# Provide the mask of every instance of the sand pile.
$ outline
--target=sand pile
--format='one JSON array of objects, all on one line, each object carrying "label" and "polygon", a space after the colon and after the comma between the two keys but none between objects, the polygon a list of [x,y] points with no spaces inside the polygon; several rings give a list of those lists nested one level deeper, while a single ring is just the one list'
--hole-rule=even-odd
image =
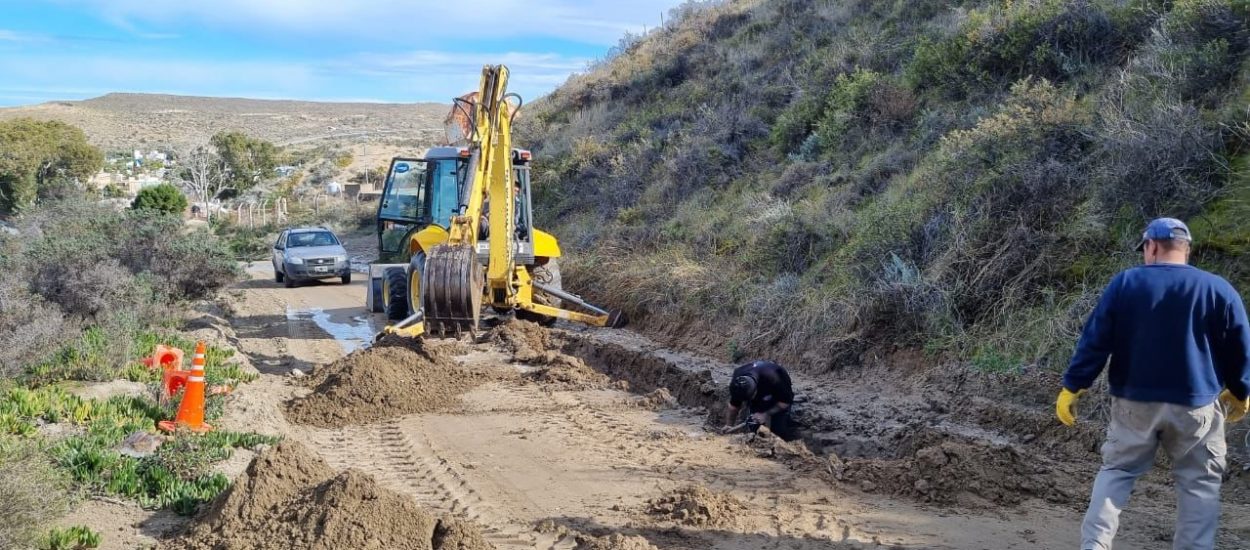
[{"label": "sand pile", "polygon": [[1030,497],[1042,498],[1055,502],[1067,502],[1076,496],[1062,487],[1080,487],[1074,480],[1067,480],[1040,457],[1026,457],[1011,446],[996,446],[977,441],[965,441],[949,435],[926,434],[915,437],[910,448],[916,449],[900,458],[859,458],[842,461],[835,458],[830,461],[836,479],[856,484],[865,491],[911,496],[929,502],[975,506],[979,504],[1017,504]]},{"label": "sand pile", "polygon": [[690,485],[673,491],[661,497],[648,501],[647,513],[652,516],[675,521],[688,526],[703,527],[730,527],[737,524],[741,514],[746,508],[744,504],[731,494],[712,491],[703,485]]},{"label": "sand pile", "polygon": [[487,338],[492,343],[512,355],[513,360],[524,363],[539,362],[545,358],[550,344],[550,335],[546,329],[533,322],[518,320],[513,320],[502,324],[492,329]]},{"label": "sand pile", "polygon": [[524,379],[540,384],[557,386],[561,389],[601,389],[613,385],[611,378],[604,374],[595,370],[578,358],[557,352],[547,352],[540,357],[533,359],[531,363],[542,367],[525,374]]},{"label": "sand pile", "polygon": [[661,387],[648,393],[635,398],[634,404],[640,408],[653,411],[676,408],[680,405],[677,399],[669,392],[667,388]]},{"label": "sand pile", "polygon": [[160,548],[168,550],[216,550],[343,549],[484,550],[492,548],[472,525],[455,520],[435,518],[408,498],[378,485],[373,478],[353,469],[336,475],[334,470],[298,443],[285,442],[260,454],[231,488],[221,495],[179,537],[161,543]]},{"label": "sand pile", "polygon": [[437,411],[455,403],[461,394],[488,379],[489,373],[457,364],[446,351],[437,344],[415,338],[404,345],[380,345],[355,352],[330,365],[317,368],[314,374],[302,382],[313,390],[309,395],[286,403],[286,417],[293,422],[323,427],[336,427],[368,423],[406,414]]},{"label": "sand pile", "polygon": [[598,537],[578,536],[578,544],[575,550],[659,550],[642,536],[629,536],[618,534],[612,534],[604,537]]}]

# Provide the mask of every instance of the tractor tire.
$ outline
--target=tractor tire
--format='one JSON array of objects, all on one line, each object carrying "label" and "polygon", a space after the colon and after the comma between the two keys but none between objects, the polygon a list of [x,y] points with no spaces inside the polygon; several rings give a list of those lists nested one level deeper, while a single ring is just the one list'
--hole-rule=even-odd
[{"label": "tractor tire", "polygon": [[408,304],[409,310],[412,314],[418,311],[423,307],[423,290],[421,283],[424,271],[426,256],[423,252],[418,252],[412,256],[407,272],[408,282],[407,286]]},{"label": "tractor tire", "polygon": [[[546,264],[534,267],[531,271],[531,276],[535,282],[541,283],[546,286],[562,290],[562,281],[558,261],[554,258],[549,260]],[[548,328],[556,323],[557,318],[518,309],[516,318],[537,323]],[[537,303],[558,308],[562,306],[562,300],[553,296],[549,296],[535,289],[533,300]]]},{"label": "tractor tire", "polygon": [[367,292],[367,307],[371,312],[376,313],[384,312],[383,283],[381,278],[374,278],[371,276],[369,282],[372,292]]},{"label": "tractor tire", "polygon": [[280,272],[276,270],[274,272],[274,278],[276,283],[283,283],[284,281],[284,275]]},{"label": "tractor tire", "polygon": [[383,291],[384,307],[388,320],[399,321],[408,317],[407,279],[405,267],[393,267],[385,269],[383,283]]}]

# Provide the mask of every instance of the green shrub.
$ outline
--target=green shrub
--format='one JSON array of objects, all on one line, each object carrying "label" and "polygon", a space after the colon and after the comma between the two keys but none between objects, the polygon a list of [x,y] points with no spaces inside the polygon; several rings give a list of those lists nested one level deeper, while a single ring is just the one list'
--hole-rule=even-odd
[{"label": "green shrub", "polygon": [[47,533],[40,542],[39,550],[86,550],[99,547],[102,539],[101,535],[84,526],[73,526],[66,529],[54,528]]},{"label": "green shrub", "polygon": [[948,36],[922,39],[907,70],[908,80],[917,89],[938,88],[954,96],[965,96],[1031,76],[1062,81],[1116,60],[1143,38],[1149,16],[1147,12],[1115,2],[1048,0],[1035,2],[1007,2],[972,11],[958,32]]},{"label": "green shrub", "polygon": [[136,210],[149,210],[169,214],[182,214],[188,206],[188,200],[180,190],[171,184],[159,184],[154,186],[147,187],[140,190],[133,201],[132,208]]},{"label": "green shrub", "polygon": [[[89,489],[132,499],[147,508],[167,508],[184,515],[193,514],[199,505],[210,500],[228,486],[229,480],[222,475],[212,473],[209,464],[229,457],[233,448],[277,443],[274,437],[218,431],[202,435],[181,433],[150,456],[140,459],[123,455],[115,449],[130,433],[152,431],[156,422],[170,418],[172,412],[143,398],[131,397],[114,397],[103,401],[82,399],[53,386],[37,389],[12,388],[0,395],[0,427],[6,422],[21,426],[32,426],[37,421],[67,423],[81,428],[84,434],[59,440],[48,450],[61,470],[73,481]],[[33,430],[10,430],[23,438],[33,435]],[[0,438],[10,437],[0,432]]]}]

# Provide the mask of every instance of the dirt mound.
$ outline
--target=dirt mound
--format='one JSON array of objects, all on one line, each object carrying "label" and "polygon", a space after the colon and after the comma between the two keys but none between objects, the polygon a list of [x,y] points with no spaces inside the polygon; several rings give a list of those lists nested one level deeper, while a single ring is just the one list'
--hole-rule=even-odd
[{"label": "dirt mound", "polygon": [[611,378],[591,368],[583,361],[575,357],[552,351],[530,360],[531,364],[542,365],[542,367],[526,374],[525,379],[538,384],[559,386],[563,390],[599,389],[608,387],[612,385]]},{"label": "dirt mound", "polygon": [[648,501],[648,514],[666,519],[673,520],[685,525],[699,527],[729,527],[738,523],[740,514],[746,509],[745,505],[735,497],[727,493],[715,492],[702,485],[690,485],[673,491],[661,497]]},{"label": "dirt mound", "polygon": [[406,497],[379,486],[372,477],[352,469],[337,475],[330,467],[298,443],[285,442],[262,453],[249,466],[244,476],[222,495],[179,536],[159,546],[168,550],[209,550],[252,549],[260,550],[361,548],[431,550],[483,550],[492,548],[472,526],[458,521],[435,518]]},{"label": "dirt mound", "polygon": [[491,330],[487,337],[488,341],[510,353],[515,361],[526,363],[541,361],[545,358],[550,342],[550,335],[547,329],[533,322],[518,320],[512,320],[498,326]]},{"label": "dirt mound", "polygon": [[800,440],[788,442],[778,437],[770,431],[767,426],[761,426],[756,433],[737,436],[743,440],[751,452],[760,457],[776,460],[786,465],[794,471],[825,477],[832,473],[830,462],[817,456]]},{"label": "dirt mound", "polygon": [[844,461],[832,458],[830,464],[837,479],[857,484],[865,491],[911,496],[929,502],[975,506],[981,504],[1017,504],[1030,497],[1042,498],[1054,502],[1069,502],[1078,495],[1064,487],[1075,488],[1081,485],[1052,467],[1040,456],[1025,456],[1013,447],[993,445],[983,441],[965,440],[949,434],[924,433],[915,437],[911,444],[904,447],[914,449],[898,458],[851,459]]},{"label": "dirt mound", "polygon": [[355,352],[328,366],[320,367],[303,383],[314,390],[308,396],[287,402],[286,415],[293,422],[323,427],[339,427],[373,422],[400,415],[440,410],[456,402],[459,395],[490,378],[488,373],[457,364],[446,351],[437,345],[419,339],[403,345],[382,345]]},{"label": "dirt mound", "polygon": [[607,536],[599,537],[578,536],[578,544],[575,550],[659,550],[653,545],[645,538],[640,536],[629,536],[618,534],[612,534]]},{"label": "dirt mound", "polygon": [[679,403],[675,397],[666,388],[660,387],[648,393],[637,397],[634,402],[635,405],[643,409],[657,411],[679,407]]}]

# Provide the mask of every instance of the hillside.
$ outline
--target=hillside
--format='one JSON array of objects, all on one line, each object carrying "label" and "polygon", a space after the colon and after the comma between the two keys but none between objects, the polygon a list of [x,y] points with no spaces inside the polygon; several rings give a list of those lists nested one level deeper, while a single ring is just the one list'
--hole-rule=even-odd
[{"label": "hillside", "polygon": [[92,143],[106,150],[125,150],[138,146],[182,148],[187,145],[206,142],[211,135],[221,130],[236,130],[280,144],[295,144],[324,136],[370,132],[379,137],[410,139],[425,143],[442,136],[442,120],[448,109],[448,105],[433,103],[406,104],[337,103],[114,93],[88,100],[52,102],[31,106],[0,109],[0,120],[22,117],[62,121],[83,129]]},{"label": "hillside", "polygon": [[1141,260],[1131,249],[1147,219],[1164,214],[1189,219],[1197,236],[1194,261],[1250,292],[1250,179],[1247,175],[1248,3],[1243,0],[940,1],[936,0],[739,0],[694,10],[620,49],[619,53],[530,107],[521,124],[522,139],[536,148],[539,211],[573,255],[565,264],[565,279],[600,302],[623,308],[646,329],[732,357],[768,354],[797,362],[808,371],[836,368],[902,349],[922,350],[932,358],[992,372],[1064,367],[1080,325],[1112,273]]}]

